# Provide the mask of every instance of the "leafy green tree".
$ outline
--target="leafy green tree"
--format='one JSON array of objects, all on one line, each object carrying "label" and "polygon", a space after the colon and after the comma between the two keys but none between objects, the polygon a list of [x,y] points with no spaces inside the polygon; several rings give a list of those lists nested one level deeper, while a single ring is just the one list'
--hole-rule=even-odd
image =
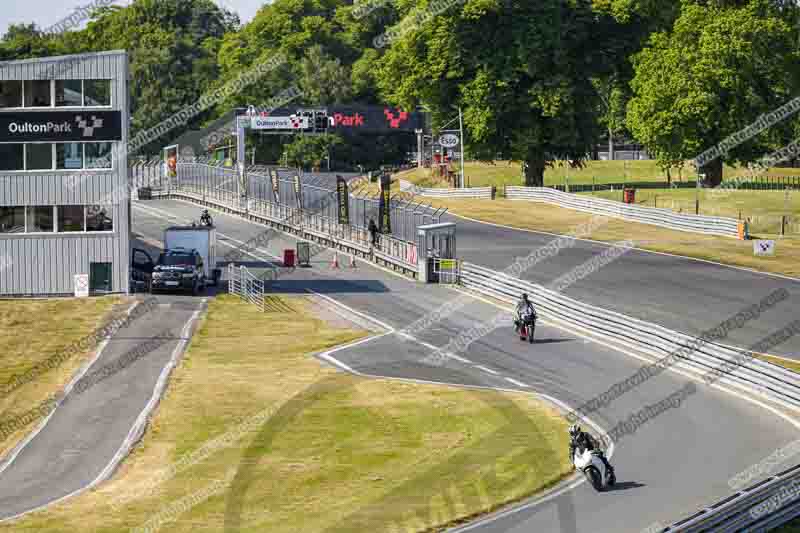
[{"label": "leafy green tree", "polygon": [[625,124],[626,112],[626,106],[629,96],[626,85],[622,83],[617,74],[614,73],[605,77],[592,79],[592,83],[597,91],[600,101],[599,117],[600,124],[605,127],[607,136],[609,160],[614,160],[614,137],[623,134],[627,131]]},{"label": "leafy green tree", "polygon": [[[794,31],[772,3],[764,0],[696,3],[686,0],[672,31],[655,33],[645,49],[634,57],[635,76],[632,82],[633,97],[628,105],[627,124],[634,135],[665,166],[696,157],[729,136],[755,122],[761,114],[770,112],[789,101],[798,83],[797,52]],[[702,166],[698,171],[706,174],[707,183],[714,187],[721,182],[723,163],[748,163],[791,139],[792,119],[779,123]]]},{"label": "leafy green tree", "polygon": [[331,152],[332,149],[342,144],[342,139],[338,135],[328,134],[322,135],[300,135],[295,137],[293,141],[285,145],[282,157],[282,160],[289,166],[307,169],[308,168],[320,168]]},{"label": "leafy green tree", "polygon": [[[610,73],[617,58],[611,52],[620,43],[619,24],[612,16],[594,11],[589,3],[563,0],[545,0],[534,2],[518,2],[510,0],[468,0],[395,38],[380,63],[377,83],[386,97],[403,106],[425,105],[431,109],[435,125],[451,119],[457,106],[463,107],[468,154],[486,161],[502,158],[525,161],[525,185],[542,185],[545,168],[557,160],[569,160],[573,166],[581,165],[586,154],[591,151],[600,131],[597,116],[599,107],[598,96],[590,80]],[[419,0],[402,13],[406,18],[424,12],[426,1]]]},{"label": "leafy green tree", "polygon": [[[225,34],[233,31],[238,23],[238,17],[222,10],[212,0],[136,0],[128,7],[113,6],[101,9],[98,16],[81,34],[85,51],[116,49],[127,49],[130,55],[132,110],[132,133],[154,126],[187,106],[196,102],[205,91],[220,83],[217,56]],[[199,116],[161,138],[153,140],[143,151],[156,154],[160,147],[208,117]]]}]

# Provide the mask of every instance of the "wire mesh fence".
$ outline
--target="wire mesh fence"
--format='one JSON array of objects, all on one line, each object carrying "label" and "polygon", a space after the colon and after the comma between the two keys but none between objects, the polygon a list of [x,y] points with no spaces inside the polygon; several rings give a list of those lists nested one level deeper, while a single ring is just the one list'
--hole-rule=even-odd
[{"label": "wire mesh fence", "polygon": [[[208,198],[225,199],[240,198],[244,201],[257,201],[300,210],[322,216],[332,220],[338,220],[338,205],[335,181],[329,176],[307,175],[298,172],[299,189],[294,178],[294,171],[280,167],[250,166],[245,168],[244,190],[240,190],[238,171],[234,168],[202,163],[178,162],[174,178],[164,178],[157,175],[157,171],[164,173],[163,164],[132,166],[131,175],[132,183],[161,188],[177,187],[188,188]],[[390,198],[389,209],[391,236],[404,241],[415,242],[418,226],[439,223],[447,208],[436,208],[410,194],[398,192]],[[348,204],[350,225],[366,232],[371,219],[379,225],[380,203],[379,196],[369,195],[365,181],[352,178]],[[278,176],[273,182],[272,172]]]}]

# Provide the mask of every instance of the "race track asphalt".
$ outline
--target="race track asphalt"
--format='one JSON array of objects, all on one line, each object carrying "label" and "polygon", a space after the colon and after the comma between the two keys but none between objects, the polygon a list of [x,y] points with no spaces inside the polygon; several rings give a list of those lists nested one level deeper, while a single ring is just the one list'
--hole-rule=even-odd
[{"label": "race track asphalt", "polygon": [[[441,347],[465,329],[488,320],[500,311],[490,303],[463,296],[444,286],[421,285],[362,263],[359,269],[330,269],[330,251],[315,257],[311,268],[286,271],[272,287],[273,291],[303,293],[309,289],[380,320],[393,329],[403,329],[445,303],[461,296],[465,305],[425,331],[411,331],[414,340],[392,333],[334,354],[339,364],[371,375],[536,392],[576,406],[636,372],[644,362],[583,337],[579,333],[540,323],[535,345],[522,344],[509,327],[497,329],[458,354],[461,359],[448,359],[446,364],[425,363],[431,346]],[[551,507],[552,499],[537,506],[534,498],[516,513],[469,526],[476,531],[638,532],[654,522],[668,523],[730,494],[728,479],[798,437],[793,425],[751,403],[717,390],[698,385],[698,390],[678,408],[668,410],[616,443],[612,461],[618,472],[619,489],[598,494],[585,483],[557,498],[558,508]],[[634,389],[591,416],[606,430],[648,404],[662,400],[686,384],[687,378],[667,371]],[[166,225],[196,218],[199,207],[179,201],[154,201],[135,204],[134,223],[137,232],[155,240]],[[220,240],[234,246],[268,230],[262,226],[214,212]],[[276,233],[253,261],[255,267],[294,245],[295,239]],[[759,333],[754,329],[741,331],[741,342],[752,342]],[[468,238],[458,244],[469,250]]]},{"label": "race track asphalt", "polygon": [[[695,335],[712,328],[781,287],[787,289],[791,296],[756,321],[745,325],[742,329],[732,331],[725,343],[745,348],[755,341],[783,327],[800,315],[800,280],[794,280],[692,259],[637,250],[631,250],[563,291],[579,301],[623,313],[679,331]],[[501,271],[512,265],[517,257],[525,257],[559,237],[554,235],[494,226],[446,214],[441,221],[457,222],[457,249],[459,258],[472,263]],[[545,286],[607,249],[611,245],[583,240],[571,240],[572,246],[561,249],[560,253],[537,263],[519,277]],[[796,337],[772,351],[776,355],[800,360],[800,337]],[[533,210],[537,203],[530,203]]]}]

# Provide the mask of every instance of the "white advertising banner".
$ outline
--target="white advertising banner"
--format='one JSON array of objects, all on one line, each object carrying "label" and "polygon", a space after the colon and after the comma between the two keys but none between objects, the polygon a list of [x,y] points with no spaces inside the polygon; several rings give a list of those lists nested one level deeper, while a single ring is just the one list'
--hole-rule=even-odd
[{"label": "white advertising banner", "polygon": [[287,117],[251,117],[251,129],[262,130],[301,130],[309,127],[308,117],[300,117],[291,116]]}]

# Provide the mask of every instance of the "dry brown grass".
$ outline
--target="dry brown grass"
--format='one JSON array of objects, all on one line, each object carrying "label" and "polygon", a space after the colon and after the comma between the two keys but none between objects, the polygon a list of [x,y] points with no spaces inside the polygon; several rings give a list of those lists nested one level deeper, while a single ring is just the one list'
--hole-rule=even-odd
[{"label": "dry brown grass", "polygon": [[[173,378],[145,439],[115,477],[101,488],[5,526],[16,531],[121,531],[141,526],[245,463],[242,472],[250,481],[242,494],[229,486],[163,524],[163,531],[223,531],[226,505],[236,493],[243,499],[241,531],[306,532],[326,530],[336,523],[341,531],[392,531],[392,524],[416,525],[417,530],[440,525],[524,497],[554,483],[571,471],[566,455],[566,423],[556,412],[529,396],[470,391],[449,387],[363,379],[336,372],[307,354],[363,337],[363,332],[336,329],[311,315],[301,297],[286,300],[295,312],[262,313],[228,296],[214,299],[207,315]],[[299,406],[261,424],[149,490],[148,480],[217,436],[228,434],[239,423],[267,409],[276,410],[285,406]],[[452,506],[440,498],[445,489],[459,496]],[[131,498],[116,510],[109,503],[123,494]],[[530,424],[541,433],[536,439],[531,439]],[[315,384],[331,387],[312,394]],[[488,470],[496,471],[496,477],[486,476]],[[527,424],[518,424],[523,413]]]},{"label": "dry brown grass", "polygon": [[[0,300],[0,335],[5,352],[0,360],[0,383],[5,385],[16,376],[24,374],[40,363],[60,353],[81,339],[88,336],[109,318],[113,306],[117,304],[116,312],[122,312],[130,302],[126,299],[110,296],[96,298],[80,299]],[[75,371],[93,355],[94,348],[72,356],[55,368],[37,375],[33,380],[14,389],[0,397],[0,420],[7,420],[32,409],[63,388]],[[12,448],[35,426],[36,421],[0,442],[0,454]]]}]

